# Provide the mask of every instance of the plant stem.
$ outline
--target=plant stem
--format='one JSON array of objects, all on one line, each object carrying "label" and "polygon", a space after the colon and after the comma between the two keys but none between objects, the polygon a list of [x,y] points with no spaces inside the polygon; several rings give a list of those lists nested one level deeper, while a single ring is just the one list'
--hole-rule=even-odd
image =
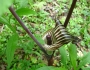
[{"label": "plant stem", "polygon": [[73,0],[73,1],[68,14],[64,23],[64,27],[66,28],[67,26],[71,16],[74,8],[76,4],[76,1],[78,0]]},{"label": "plant stem", "polygon": [[44,53],[47,58],[49,58],[50,57],[42,46],[38,41],[33,35],[31,32],[24,24],[20,19],[19,17],[11,6],[10,5],[9,9],[12,14],[20,24],[23,28],[28,34],[36,43]]}]

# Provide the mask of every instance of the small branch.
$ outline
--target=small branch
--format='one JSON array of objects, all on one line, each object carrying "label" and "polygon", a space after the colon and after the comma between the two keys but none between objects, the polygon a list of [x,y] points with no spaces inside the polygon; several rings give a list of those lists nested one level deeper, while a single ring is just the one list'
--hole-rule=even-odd
[{"label": "small branch", "polygon": [[68,14],[64,23],[64,27],[66,28],[67,26],[71,16],[74,8],[76,4],[76,1],[78,0],[73,0],[73,1]]},{"label": "small branch", "polygon": [[32,34],[31,32],[24,24],[20,19],[18,15],[16,13],[12,7],[9,7],[10,12],[13,14],[13,15],[23,28],[28,34],[36,43],[44,53],[47,58],[51,58],[50,57],[42,46]]}]

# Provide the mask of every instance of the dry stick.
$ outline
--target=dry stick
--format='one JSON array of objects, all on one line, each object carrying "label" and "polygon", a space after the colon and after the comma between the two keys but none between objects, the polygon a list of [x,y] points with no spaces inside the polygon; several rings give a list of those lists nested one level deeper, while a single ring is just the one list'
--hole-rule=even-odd
[{"label": "dry stick", "polygon": [[51,56],[47,54],[47,53],[43,47],[42,46],[32,34],[31,32],[24,24],[20,19],[18,15],[16,13],[12,7],[9,7],[10,12],[11,12],[16,19],[21,25],[23,28],[28,34],[36,43],[41,49],[44,53],[47,59],[48,59],[48,61]]},{"label": "dry stick", "polygon": [[64,27],[66,28],[70,19],[71,15],[76,4],[76,1],[78,0],[73,0],[73,1],[68,14],[64,23]]}]

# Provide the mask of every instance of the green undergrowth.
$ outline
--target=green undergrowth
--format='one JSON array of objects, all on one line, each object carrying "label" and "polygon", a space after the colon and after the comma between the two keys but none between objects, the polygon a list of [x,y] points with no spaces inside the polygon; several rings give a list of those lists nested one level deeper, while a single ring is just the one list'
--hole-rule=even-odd
[{"label": "green undergrowth", "polygon": [[[90,45],[90,1],[88,0],[78,0],[74,9],[68,25],[67,28],[68,32],[69,32],[73,35],[78,37],[82,40],[81,41],[79,44],[79,48],[75,45],[71,43],[67,44],[69,45],[64,45],[64,46],[58,49],[58,57],[59,55],[60,59],[55,59],[54,64],[53,66],[49,66],[48,67],[47,62],[43,53],[37,45],[29,36],[17,21],[10,12],[8,8],[12,3],[16,12],[20,18],[35,37],[41,44],[44,44],[44,42],[42,39],[42,35],[48,30],[54,27],[55,26],[55,22],[52,19],[50,15],[51,13],[52,15],[55,11],[59,11],[54,15],[58,16],[59,20],[64,24],[64,23],[66,16],[67,15],[71,4],[73,0],[54,0],[56,1],[50,0],[13,0],[15,1],[9,0],[2,0],[4,1],[0,1],[0,3],[3,3],[3,6],[0,5],[1,6],[0,11],[0,50],[0,68],[1,70],[3,66],[4,69],[11,70],[90,70],[90,51],[89,53]],[[49,7],[51,10],[48,11]],[[55,58],[57,55],[57,54],[55,54]],[[80,54],[78,53],[81,52]],[[2,28],[4,29],[1,29]]]}]

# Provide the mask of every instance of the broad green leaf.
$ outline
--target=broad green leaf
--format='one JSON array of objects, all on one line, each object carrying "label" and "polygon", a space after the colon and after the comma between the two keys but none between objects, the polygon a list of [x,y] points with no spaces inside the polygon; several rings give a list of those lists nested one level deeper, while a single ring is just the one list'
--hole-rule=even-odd
[{"label": "broad green leaf", "polygon": [[14,32],[16,31],[11,25],[8,20],[4,17],[0,17],[0,23],[2,23],[6,25]]},{"label": "broad green leaf", "polygon": [[69,51],[69,55],[71,63],[74,68],[74,70],[77,70],[77,64],[76,59],[77,61],[77,49],[75,45],[70,43]]},{"label": "broad green leaf", "polygon": [[8,7],[12,4],[13,0],[0,0],[0,15],[1,15],[6,12],[8,11]]},{"label": "broad green leaf", "polygon": [[66,51],[64,47],[62,47],[58,50],[60,50],[61,60],[61,61],[65,66],[66,68],[67,60],[67,56]]},{"label": "broad green leaf", "polygon": [[37,13],[35,11],[28,8],[21,8],[17,10],[16,9],[16,13],[20,16],[27,15],[31,15],[31,14],[35,15]]},{"label": "broad green leaf", "polygon": [[14,53],[17,47],[18,37],[18,36],[19,35],[15,34],[11,36],[7,43],[6,54],[8,67],[9,68],[14,57]]},{"label": "broad green leaf", "polygon": [[68,70],[63,67],[55,67],[49,66],[46,66],[42,67],[38,69],[35,70]]},{"label": "broad green leaf", "polygon": [[80,61],[78,68],[78,69],[85,65],[85,64],[90,63],[90,52],[89,52],[85,55],[84,56]]}]

